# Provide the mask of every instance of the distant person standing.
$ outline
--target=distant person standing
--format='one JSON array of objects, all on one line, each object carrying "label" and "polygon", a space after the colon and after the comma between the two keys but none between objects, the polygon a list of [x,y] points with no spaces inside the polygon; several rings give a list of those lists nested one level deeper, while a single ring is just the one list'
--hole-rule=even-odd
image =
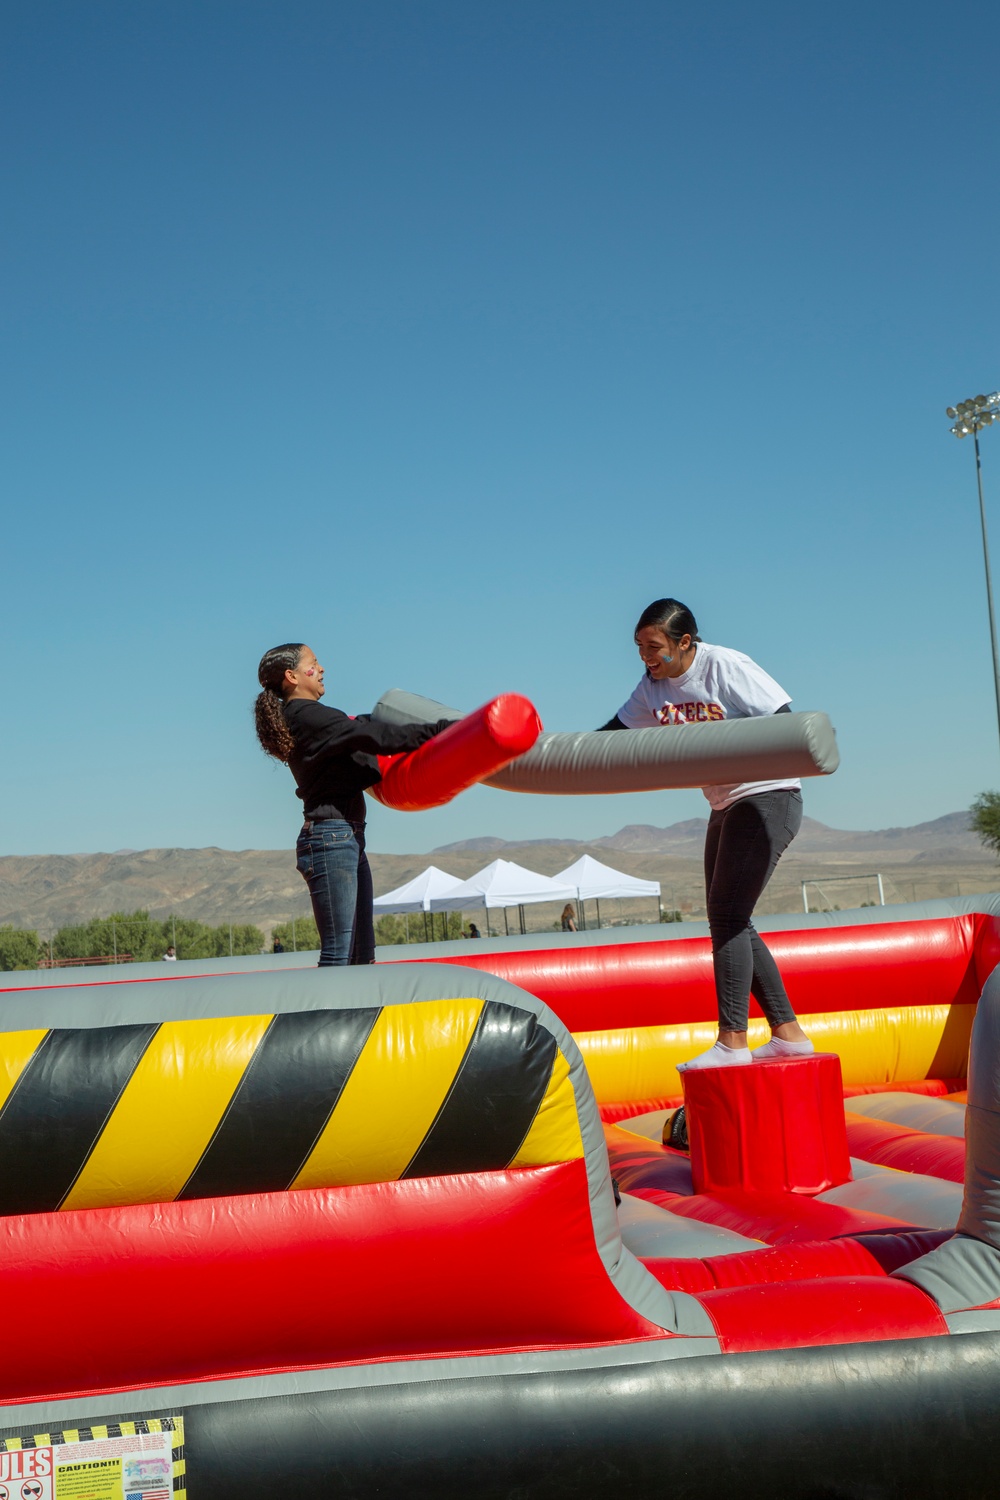
[{"label": "distant person standing", "polygon": [[468,935],[469,939],[481,939],[481,933],[476,924],[470,922]]},{"label": "distant person standing", "polygon": [[575,932],[578,930],[575,909],[571,903],[567,903],[561,915],[561,930]]},{"label": "distant person standing", "polygon": [[[799,830],[802,817],[801,783],[794,778],[702,787],[711,808],[704,851],[705,882],[719,1020],[718,1040],[710,1050],[679,1066],[680,1071],[808,1055],[815,1050],[796,1019],[776,963],[752,923],[753,910],[778,861]],[[738,651],[702,642],[693,613],[676,599],[656,599],[640,616],[633,635],[646,671],[629,699],[602,730],[660,727],[681,734],[686,725],[789,712],[790,696],[752,659]],[[751,1052],[747,1044],[749,995],[754,995],[771,1027],[772,1040]]]},{"label": "distant person standing", "polygon": [[162,960],[166,962],[176,962],[176,952],[173,945],[169,945],[166,951],[162,956]]},{"label": "distant person standing", "polygon": [[308,887],[321,944],[319,966],[375,963],[372,878],[365,850],[365,789],[381,780],[376,755],[412,751],[448,726],[448,719],[429,724],[389,724],[364,715],[353,717],[319,702],[324,694],[324,671],[312,650],[300,642],[269,649],[259,663],[258,678],[262,690],[254,703],[256,734],[266,754],[290,766],[306,816],[297,843],[297,866]]},{"label": "distant person standing", "polygon": [[283,953],[285,951],[284,946],[280,939],[280,938],[275,937],[273,941],[272,951],[275,954]]}]

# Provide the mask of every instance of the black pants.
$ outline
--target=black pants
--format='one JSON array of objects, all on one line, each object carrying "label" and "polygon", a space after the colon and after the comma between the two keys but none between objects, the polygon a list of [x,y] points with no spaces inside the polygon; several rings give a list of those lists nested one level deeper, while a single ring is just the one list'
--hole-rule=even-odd
[{"label": "black pants", "polygon": [[704,853],[708,917],[711,935],[720,1030],[739,1032],[747,1030],[750,993],[758,1002],[772,1029],[796,1018],[774,959],[751,923],[753,909],[783,853],[798,832],[802,821],[802,799],[799,791],[784,788],[747,797],[710,816]]}]

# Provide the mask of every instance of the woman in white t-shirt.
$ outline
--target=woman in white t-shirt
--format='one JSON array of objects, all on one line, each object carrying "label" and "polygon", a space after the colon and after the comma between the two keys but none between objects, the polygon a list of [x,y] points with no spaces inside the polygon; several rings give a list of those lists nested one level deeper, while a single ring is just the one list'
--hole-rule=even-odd
[{"label": "woman in white t-shirt", "polygon": [[[709,1051],[680,1066],[680,1071],[804,1055],[814,1050],[795,1017],[775,961],[752,924],[752,912],[779,859],[800,828],[802,816],[800,782],[786,779],[703,787],[711,808],[704,853],[707,903],[719,1014],[719,1038]],[[789,695],[751,659],[738,651],[701,642],[691,610],[675,599],[659,599],[642,612],[634,636],[646,671],[630,698],[603,730],[661,727],[682,733],[685,725],[788,712]],[[757,1000],[771,1028],[771,1041],[751,1053],[747,1045],[749,995]]]}]

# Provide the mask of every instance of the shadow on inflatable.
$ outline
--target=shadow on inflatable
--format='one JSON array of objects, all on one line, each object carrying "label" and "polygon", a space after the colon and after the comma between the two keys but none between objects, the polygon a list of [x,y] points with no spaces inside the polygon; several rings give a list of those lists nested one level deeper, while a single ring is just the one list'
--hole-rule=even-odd
[{"label": "shadow on inflatable", "polygon": [[4,1352],[0,1382],[0,1483],[15,1500],[83,1495],[240,1500],[266,1495],[548,1497],[618,1494],[681,1497],[866,1497],[993,1493],[1000,1449],[1000,1003],[1000,897],[825,919],[767,936],[819,1058],[689,1075],[685,1100],[675,1065],[713,1035],[714,992],[706,937],[610,933],[443,947],[432,958],[343,971],[292,967],[6,990],[0,1014],[0,1179]]}]

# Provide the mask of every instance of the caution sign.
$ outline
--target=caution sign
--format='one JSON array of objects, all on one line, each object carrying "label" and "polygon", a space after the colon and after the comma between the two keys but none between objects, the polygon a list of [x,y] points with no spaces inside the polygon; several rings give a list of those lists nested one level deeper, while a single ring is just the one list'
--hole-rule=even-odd
[{"label": "caution sign", "polygon": [[186,1491],[182,1416],[68,1428],[59,1432],[0,1438],[0,1500],[174,1500],[175,1493]]}]

